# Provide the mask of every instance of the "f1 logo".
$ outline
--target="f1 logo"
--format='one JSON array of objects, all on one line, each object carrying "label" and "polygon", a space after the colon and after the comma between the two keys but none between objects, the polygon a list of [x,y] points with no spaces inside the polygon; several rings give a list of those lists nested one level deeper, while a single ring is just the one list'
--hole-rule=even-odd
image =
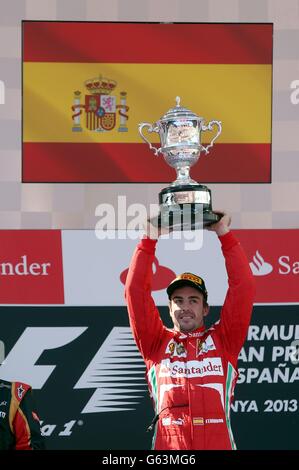
[{"label": "f1 logo", "polygon": [[83,333],[88,327],[27,327],[13,348],[3,362],[0,368],[1,374],[1,378],[11,381],[17,380],[27,382],[30,377],[30,385],[36,389],[41,389],[55,368],[55,365],[34,365],[44,350],[58,348],[71,342]]},{"label": "f1 logo", "polygon": [[[81,412],[87,413],[134,410],[137,397],[143,398],[146,387],[145,378],[145,364],[138,350],[129,327],[114,327],[99,348],[97,352],[75,385],[74,389],[95,389],[94,393]],[[22,381],[29,384],[35,389],[41,389],[44,385],[56,367],[56,365],[36,365],[37,361],[45,350],[55,349],[66,345],[80,336],[89,327],[27,327],[7,356],[0,367],[0,375],[2,379],[10,381]],[[126,399],[127,407],[123,407],[123,399]],[[134,388],[127,387],[128,383]]]}]

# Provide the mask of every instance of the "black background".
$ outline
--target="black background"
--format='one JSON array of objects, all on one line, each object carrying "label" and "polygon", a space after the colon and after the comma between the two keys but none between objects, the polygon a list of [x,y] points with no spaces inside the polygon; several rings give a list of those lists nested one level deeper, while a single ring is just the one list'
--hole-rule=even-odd
[{"label": "black background", "polygon": [[[112,449],[150,449],[152,434],[145,431],[153,416],[152,405],[146,390],[134,411],[90,413],[80,414],[96,389],[72,389],[75,385],[114,326],[128,326],[127,312],[125,307],[1,307],[1,330],[0,339],[4,341],[7,355],[27,326],[83,326],[88,328],[83,334],[70,343],[57,349],[45,350],[35,364],[57,365],[41,390],[34,390],[34,395],[38,405],[38,410],[44,425],[57,424],[55,430],[46,439],[48,449],[95,449],[99,450]],[[268,399],[273,400],[299,399],[299,389],[298,382],[290,383],[270,383],[264,382],[259,384],[255,381],[250,384],[246,383],[237,385],[235,391],[235,400],[256,400],[260,412],[232,412],[232,427],[238,449],[299,449],[298,434],[299,412],[263,412],[264,401]],[[262,326],[275,324],[294,325],[298,322],[298,305],[255,306],[251,324]],[[263,340],[246,342],[244,347],[252,346],[259,347],[264,345],[266,351],[264,363],[254,361],[250,363],[239,361],[239,367],[274,368],[275,364],[270,361],[272,347],[280,345],[289,346],[292,340],[286,341]],[[70,436],[57,436],[64,428],[64,424],[72,420],[76,420]],[[207,323],[211,323],[217,319],[220,309],[214,306],[210,312]],[[160,312],[166,324],[170,326],[167,307],[161,307]],[[287,366],[293,371],[296,366],[288,362]]]}]

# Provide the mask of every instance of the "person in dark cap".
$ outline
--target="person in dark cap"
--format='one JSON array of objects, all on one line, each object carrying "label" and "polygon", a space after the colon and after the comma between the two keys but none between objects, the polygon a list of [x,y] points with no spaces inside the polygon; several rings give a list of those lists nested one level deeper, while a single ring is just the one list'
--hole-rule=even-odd
[{"label": "person in dark cap", "polygon": [[[203,326],[204,322],[204,317],[208,314],[209,306],[207,302],[208,294],[205,285],[204,280],[200,277],[194,274],[186,272],[176,277],[169,285],[167,289],[167,293],[169,298],[169,303],[170,313],[175,329],[184,332],[192,331],[197,328]],[[202,299],[202,312],[198,315],[196,315],[196,311],[187,310],[183,308],[177,309],[177,306],[183,305],[184,301],[184,295],[187,296],[190,302],[194,304]]]},{"label": "person in dark cap", "polygon": [[204,319],[209,313],[208,294],[204,280],[196,274],[186,272],[176,277],[167,288],[170,315],[174,325],[174,329],[169,329],[164,326],[151,295],[152,269],[157,239],[163,232],[148,221],[147,234],[139,243],[132,258],[126,282],[125,293],[130,323],[135,340],[146,364],[148,384],[156,414],[148,430],[155,429],[152,446],[156,450],[177,450],[236,449],[230,422],[230,407],[237,378],[237,364],[238,356],[246,337],[252,310],[255,289],[252,275],[247,258],[238,240],[230,230],[231,216],[222,212],[221,220],[209,227],[219,238],[227,269],[229,286],[219,321],[207,329],[204,324]]}]

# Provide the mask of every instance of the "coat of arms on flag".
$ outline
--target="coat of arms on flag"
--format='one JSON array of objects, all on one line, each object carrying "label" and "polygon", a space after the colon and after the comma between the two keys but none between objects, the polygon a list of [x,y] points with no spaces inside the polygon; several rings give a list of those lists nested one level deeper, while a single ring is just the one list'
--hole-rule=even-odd
[{"label": "coat of arms on flag", "polygon": [[119,120],[118,132],[128,132],[127,124],[129,107],[126,104],[127,94],[124,90],[120,92],[120,104],[117,104],[116,97],[111,94],[117,86],[117,82],[108,78],[100,76],[85,81],[85,85],[86,89],[89,94],[85,95],[85,104],[80,103],[82,94],[80,90],[74,91],[74,100],[72,108],[73,113],[72,115],[73,123],[72,132],[80,132],[83,130],[81,117],[84,109],[86,116],[85,125],[88,130],[99,132],[109,131],[115,128],[116,122],[116,115],[118,110]]}]

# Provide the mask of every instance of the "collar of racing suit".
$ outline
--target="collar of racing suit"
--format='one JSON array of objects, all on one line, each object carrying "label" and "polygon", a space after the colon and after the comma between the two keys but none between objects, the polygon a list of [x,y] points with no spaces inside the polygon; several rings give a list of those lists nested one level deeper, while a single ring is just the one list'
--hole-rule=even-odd
[{"label": "collar of racing suit", "polygon": [[205,326],[202,326],[190,332],[186,333],[181,332],[179,331],[175,331],[175,335],[176,339],[182,340],[192,337],[200,337],[204,334],[206,330]]}]

